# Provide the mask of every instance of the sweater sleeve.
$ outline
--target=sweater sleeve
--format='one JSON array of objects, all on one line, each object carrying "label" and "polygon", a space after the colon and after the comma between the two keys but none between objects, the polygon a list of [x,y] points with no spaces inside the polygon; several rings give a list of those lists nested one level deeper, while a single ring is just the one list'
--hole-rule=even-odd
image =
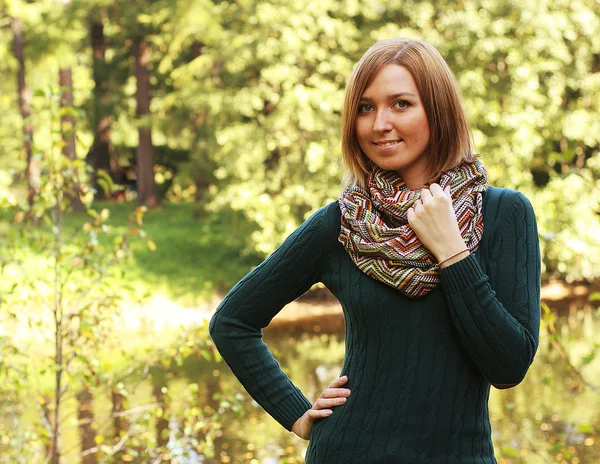
[{"label": "sweater sleeve", "polygon": [[296,420],[312,407],[311,403],[281,369],[268,347],[262,340],[262,330],[285,305],[308,291],[313,284],[319,281],[325,257],[325,244],[324,235],[326,224],[325,207],[316,212],[283,242],[265,261],[255,268],[233,287],[218,307],[209,324],[209,333],[216,347],[228,366],[250,395],[264,410],[289,431]]},{"label": "sweater sleeve", "polygon": [[488,276],[483,271],[474,255],[470,255],[466,258],[440,270],[443,288],[449,305],[452,321],[463,347],[484,377],[497,386],[513,386],[522,380],[534,358],[539,340],[541,268],[539,241],[534,211],[528,199],[520,193],[511,191],[497,211],[497,231],[492,232],[492,247]]}]

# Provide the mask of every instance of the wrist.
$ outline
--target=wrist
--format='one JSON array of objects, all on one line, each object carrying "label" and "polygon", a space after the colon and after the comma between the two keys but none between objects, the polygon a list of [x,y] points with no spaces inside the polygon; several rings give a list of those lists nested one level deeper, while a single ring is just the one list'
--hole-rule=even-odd
[{"label": "wrist", "polygon": [[292,426],[291,431],[297,435],[300,436],[299,429],[299,423],[301,418],[299,418]]},{"label": "wrist", "polygon": [[461,251],[450,254],[448,258],[443,258],[439,263],[439,268],[444,268],[464,259],[469,256],[470,252],[466,247]]}]

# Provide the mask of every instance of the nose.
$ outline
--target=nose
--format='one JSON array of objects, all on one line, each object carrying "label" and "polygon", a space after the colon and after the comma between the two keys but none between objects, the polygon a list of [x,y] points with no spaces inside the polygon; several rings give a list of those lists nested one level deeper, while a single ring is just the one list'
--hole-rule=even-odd
[{"label": "nose", "polygon": [[391,130],[392,128],[391,120],[387,111],[385,109],[377,111],[373,125],[373,131],[378,132],[385,132]]}]

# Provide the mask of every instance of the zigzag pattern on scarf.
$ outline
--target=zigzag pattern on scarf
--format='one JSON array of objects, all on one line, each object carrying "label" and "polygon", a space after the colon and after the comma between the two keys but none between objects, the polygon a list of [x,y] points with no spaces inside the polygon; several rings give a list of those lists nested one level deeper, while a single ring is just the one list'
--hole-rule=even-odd
[{"label": "zigzag pattern on scarf", "polygon": [[[374,166],[367,179],[368,192],[357,186],[343,191],[339,199],[342,216],[339,240],[345,247],[350,256],[359,268],[368,275],[413,297],[424,296],[440,284],[438,271],[432,268],[437,262],[433,255],[420,241],[408,223],[407,214],[409,209],[421,196],[421,190],[411,191],[395,172],[383,170]],[[464,164],[441,175],[439,185],[443,188],[449,185],[459,229],[467,247],[472,253],[476,250],[483,235],[482,194],[488,187],[487,174],[482,163],[477,161],[471,164]]]}]

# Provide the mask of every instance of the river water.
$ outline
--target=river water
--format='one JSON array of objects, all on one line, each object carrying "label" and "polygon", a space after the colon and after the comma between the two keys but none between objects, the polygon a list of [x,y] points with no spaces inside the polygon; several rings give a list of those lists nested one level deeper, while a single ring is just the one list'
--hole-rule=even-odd
[{"label": "river water", "polygon": [[[600,310],[589,304],[564,309],[555,320],[544,318],[537,356],[524,381],[515,388],[501,391],[492,389],[489,404],[495,450],[499,464],[544,464],[549,463],[600,464],[600,364]],[[136,419],[142,434],[157,436],[163,434],[163,444],[171,451],[162,461],[128,456],[127,463],[169,462],[176,464],[302,464],[308,442],[287,431],[268,415],[251,399],[223,361],[217,361],[208,356],[189,356],[181,363],[126,382],[128,409],[142,411],[128,416],[123,426],[131,427]],[[317,310],[311,317],[294,320],[276,320],[264,330],[264,340],[285,372],[310,400],[314,401],[340,372],[344,357],[344,321],[341,312],[320,314]],[[95,393],[92,399],[96,429],[105,436],[120,436],[114,429],[121,427],[110,413],[115,400],[108,395]],[[76,422],[64,430],[65,462],[79,463],[79,432]],[[162,420],[154,418],[160,403],[168,404]],[[202,325],[195,339],[208,336],[206,325]],[[186,414],[194,416],[193,428],[185,425]],[[71,417],[75,416],[77,403],[67,405]],[[191,385],[196,389],[189,395]],[[186,430],[183,440],[181,430]]]}]

